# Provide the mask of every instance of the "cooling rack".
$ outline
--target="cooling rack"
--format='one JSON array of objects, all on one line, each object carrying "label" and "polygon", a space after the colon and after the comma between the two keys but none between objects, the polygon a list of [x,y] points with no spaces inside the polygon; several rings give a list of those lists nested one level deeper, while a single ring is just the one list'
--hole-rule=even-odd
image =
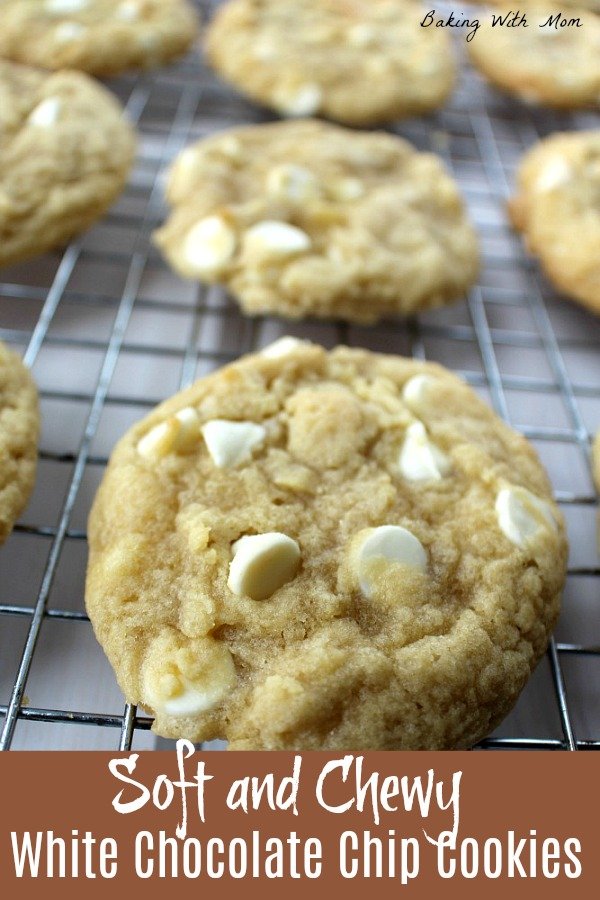
[{"label": "cooling rack", "polygon": [[[266,121],[271,117],[225,88],[192,53],[183,63],[170,69],[109,82],[140,132],[139,156],[127,190],[102,222],[64,250],[0,272],[0,338],[22,353],[40,387],[43,423],[37,485],[31,503],[0,554],[0,720],[2,749],[122,749],[156,747],[149,718],[124,702],[86,616],[83,601],[86,552],[84,523],[113,442],[148,409],[197,377],[288,332],[332,346],[339,342],[439,361],[462,375],[505,419],[532,440],[549,472],[570,530],[571,552],[562,616],[554,640],[514,711],[480,749],[600,749],[600,567],[596,539],[596,498],[590,470],[590,441],[600,422],[600,320],[555,295],[506,223],[504,207],[521,153],[538,138],[556,130],[600,126],[596,115],[564,116],[527,107],[491,90],[466,64],[452,102],[435,116],[403,122],[391,129],[421,148],[441,153],[460,185],[481,237],[484,264],[479,283],[464,303],[410,319],[369,328],[339,323],[312,322],[291,325],[273,318],[245,319],[221,289],[199,289],[171,274],[150,241],[151,231],[163,220],[163,173],[168,163],[187,143],[229,125]],[[198,4],[205,15],[212,4]]]}]

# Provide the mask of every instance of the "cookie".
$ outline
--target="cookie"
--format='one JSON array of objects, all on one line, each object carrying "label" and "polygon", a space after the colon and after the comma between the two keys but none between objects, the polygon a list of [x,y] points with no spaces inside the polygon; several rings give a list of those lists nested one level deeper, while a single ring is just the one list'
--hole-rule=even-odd
[{"label": "cookie", "polygon": [[[561,10],[567,10],[569,14],[561,12],[561,20],[564,18],[570,20],[573,16],[570,11],[574,7],[579,10],[589,10],[600,14],[600,0],[565,0],[560,5]],[[530,8],[539,5],[540,0],[525,0],[519,4],[519,12],[523,12],[527,15]],[[486,6],[506,6],[506,0],[487,0]],[[481,0],[466,0],[470,3],[481,6]]]},{"label": "cookie", "polygon": [[50,69],[77,69],[101,76],[114,75],[129,69],[145,69],[163,65],[185,54],[196,37],[198,29],[197,17],[191,5],[184,0],[5,0],[2,4],[2,27],[0,31],[0,57]]},{"label": "cookie", "polygon": [[509,211],[515,227],[522,231],[528,248],[540,260],[545,272],[558,289],[589,308],[593,312],[600,314],[600,130],[584,132],[557,133],[539,142],[526,154],[519,168],[516,195],[509,203]]},{"label": "cookie", "polygon": [[564,526],[540,462],[529,443],[502,423],[467,385],[438,365],[340,347],[331,352],[288,337],[205,378],[166,402],[128,432],[115,449],[90,514],[86,608],[127,699],[153,712],[157,733],[196,741],[226,737],[232,749],[400,749],[469,747],[492,730],[509,711],[546,646],[558,613],[566,559]]},{"label": "cookie", "polygon": [[412,0],[247,0],[233,0],[219,9],[207,32],[206,53],[209,61],[218,73],[246,95],[286,116],[311,116],[317,114],[351,125],[371,125],[402,117],[429,112],[443,105],[454,87],[455,68],[450,41],[444,32],[419,27],[425,10]]},{"label": "cookie", "polygon": [[29,498],[34,482],[37,458],[37,445],[39,433],[39,418],[37,392],[31,376],[17,355],[0,342],[0,544],[4,543],[11,531],[15,521],[23,510]]},{"label": "cookie", "polygon": [[250,315],[271,313],[292,318],[312,316],[371,322],[385,315],[405,315],[459,299],[476,278],[478,267],[477,239],[463,208],[457,187],[435,155],[416,152],[405,140],[383,133],[359,133],[311,119],[239,128],[210,137],[185,150],[174,165],[168,181],[167,196],[173,210],[166,224],[154,237],[173,268],[185,277],[226,285]]},{"label": "cookie", "polygon": [[[569,9],[568,14],[548,4],[534,4],[525,8],[528,27],[493,26],[491,14],[482,19],[481,26],[474,38],[467,45],[471,61],[493,85],[517,95],[525,102],[561,108],[596,107],[600,102],[600,18],[592,13],[582,9]],[[581,22],[581,27],[572,26],[558,27],[547,22],[557,14],[567,21],[577,17]],[[510,7],[504,6],[497,14],[507,13]]]},{"label": "cookie", "polygon": [[0,132],[3,138],[0,144],[0,265],[5,265],[33,256],[60,245],[86,228],[106,211],[121,191],[127,178],[134,155],[135,141],[133,130],[123,117],[121,108],[109,92],[83,73],[71,72],[48,73],[0,60]]}]

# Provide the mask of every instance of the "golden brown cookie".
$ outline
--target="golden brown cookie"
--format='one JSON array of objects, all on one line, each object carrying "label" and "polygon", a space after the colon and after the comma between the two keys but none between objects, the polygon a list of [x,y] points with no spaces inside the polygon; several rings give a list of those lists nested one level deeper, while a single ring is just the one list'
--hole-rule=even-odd
[{"label": "golden brown cookie", "polygon": [[539,142],[526,154],[520,166],[516,193],[508,206],[514,226],[522,231],[528,248],[539,258],[546,273],[558,288],[596,313],[600,313],[600,130],[585,132],[557,133]]},{"label": "golden brown cookie", "polygon": [[90,515],[86,608],[127,699],[155,713],[158,734],[200,740],[227,738],[233,749],[400,749],[469,747],[490,732],[509,711],[544,650],[557,616],[566,563],[565,529],[543,469],[529,442],[503,424],[467,385],[438,365],[342,347],[329,351],[288,337],[207,377],[165,403],[129,431],[115,449]]},{"label": "golden brown cookie", "polygon": [[122,190],[128,175],[135,149],[134,132],[123,116],[121,107],[108,91],[83,73],[71,72],[48,73],[7,62],[0,61],[0,232],[0,266],[36,255],[61,244],[86,228],[106,211]]},{"label": "golden brown cookie", "polygon": [[251,98],[289,116],[309,116],[318,114],[347,124],[372,125],[397,118],[431,111],[444,104],[454,85],[455,67],[449,37],[438,29],[424,29],[419,25],[425,10],[413,0],[232,0],[219,8],[207,34],[206,50],[209,61],[222,76]]},{"label": "golden brown cookie", "polygon": [[166,196],[174,211],[165,225],[154,237],[172,266],[185,277],[226,285],[238,300],[243,310],[251,315],[271,313],[292,318],[314,316],[372,322],[386,315],[405,315],[459,299],[475,280],[478,269],[478,245],[457,187],[435,155],[417,152],[400,138],[383,133],[359,133],[313,120],[305,120],[234,129],[208,138],[185,150],[175,163],[169,177]]},{"label": "golden brown cookie", "polygon": [[163,65],[183,55],[189,49],[198,31],[197,17],[192,6],[185,0],[4,0],[0,5],[2,24],[0,31],[0,56],[19,62],[51,69],[78,69],[97,75],[113,75],[129,69],[146,69]]},{"label": "golden brown cookie", "polygon": [[[560,9],[568,11],[561,15],[561,20],[564,19],[570,20],[573,16],[571,10],[573,7],[579,10],[589,10],[600,14],[600,0],[565,0],[560,5]],[[515,7],[514,12],[524,12],[527,14],[528,10],[540,4],[540,0],[522,0],[518,5],[518,11]],[[506,7],[506,0],[486,0],[485,6],[502,6]],[[467,2],[480,6],[484,5],[478,0],[467,0]]]},{"label": "golden brown cookie", "polygon": [[[526,102],[565,108],[594,107],[600,105],[600,18],[593,13],[582,9],[571,9],[563,15],[559,6],[535,3],[524,8],[527,24],[514,27],[494,25],[491,10],[481,17],[481,26],[471,41],[467,44],[471,60],[494,85],[517,95]],[[506,15],[513,9],[505,3],[494,15]],[[561,27],[556,20],[557,15],[560,22],[580,22],[581,26],[570,24]]]},{"label": "golden brown cookie", "polygon": [[37,445],[39,430],[39,418],[37,392],[31,376],[18,357],[0,342],[0,545],[6,540],[16,520],[27,503],[34,483],[37,457]]}]

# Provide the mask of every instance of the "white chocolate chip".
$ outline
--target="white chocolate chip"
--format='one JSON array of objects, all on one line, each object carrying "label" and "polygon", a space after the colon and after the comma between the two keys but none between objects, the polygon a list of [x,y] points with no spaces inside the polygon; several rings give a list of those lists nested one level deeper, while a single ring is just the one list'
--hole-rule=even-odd
[{"label": "white chocolate chip", "polygon": [[523,550],[542,530],[548,530],[548,525],[556,529],[556,524],[549,504],[536,496],[528,490],[519,486],[511,486],[500,490],[496,499],[495,508],[499,526],[502,531],[511,542]]},{"label": "white chocolate chip", "polygon": [[239,596],[248,596],[254,600],[263,600],[272,596],[276,591],[295,577],[299,567],[301,555],[298,543],[287,535],[277,532],[242,537],[233,546],[234,557],[230,565],[228,586],[233,593]]},{"label": "white chocolate chip", "polygon": [[183,251],[187,262],[198,275],[213,275],[222,271],[231,259],[236,249],[237,241],[235,232],[222,217],[214,215],[197,222],[189,231],[185,239]]},{"label": "white chocolate chip", "polygon": [[62,43],[68,43],[81,37],[87,30],[85,26],[79,23],[66,21],[59,24],[54,30],[53,35],[55,40]]},{"label": "white chocolate chip", "polygon": [[39,103],[29,115],[27,120],[30,125],[41,128],[48,128],[55,124],[58,118],[61,108],[61,100],[56,97],[49,97]]},{"label": "white chocolate chip", "polygon": [[290,336],[285,336],[275,341],[260,351],[260,355],[269,359],[279,359],[292,353],[302,345],[309,343]]},{"label": "white chocolate chip", "polygon": [[290,256],[308,251],[313,246],[310,238],[303,230],[285,222],[273,220],[266,220],[249,227],[244,237],[244,247],[246,251],[253,255],[275,258]]},{"label": "white chocolate chip", "polygon": [[251,51],[254,58],[263,61],[267,61],[272,60],[277,57],[278,53],[277,46],[271,41],[263,41],[257,43],[253,46]]},{"label": "white chocolate chip", "polygon": [[144,697],[157,712],[178,717],[194,715],[213,709],[225,698],[236,682],[236,674],[232,655],[226,646],[209,637],[196,639],[190,648],[179,649],[159,642],[150,650],[144,669]]},{"label": "white chocolate chip", "polygon": [[117,8],[115,12],[115,16],[122,21],[135,21],[139,16],[139,4],[134,0],[124,0]]},{"label": "white chocolate chip", "polygon": [[173,445],[178,428],[175,420],[169,420],[156,426],[143,437],[137,444],[137,453],[145,459],[160,458],[167,455],[170,451]]},{"label": "white chocolate chip", "polygon": [[263,426],[250,422],[241,422],[216,419],[208,422],[203,425],[201,430],[209,453],[215,465],[220,468],[228,468],[233,467],[251,458],[252,450],[264,442],[266,435],[266,430]]},{"label": "white chocolate chip", "polygon": [[228,687],[224,679],[218,677],[218,672],[214,670],[207,674],[205,681],[199,685],[182,676],[168,676],[163,679],[161,686],[163,692],[172,694],[166,698],[152,704],[162,712],[174,716],[193,715],[213,709],[224,697],[228,691]]},{"label": "white chocolate chip", "polygon": [[569,181],[572,176],[572,171],[570,165],[562,156],[556,155],[550,159],[542,169],[535,181],[535,190],[539,192],[549,192]]},{"label": "white chocolate chip", "polygon": [[55,15],[60,15],[77,12],[85,8],[89,4],[89,0],[45,0],[44,8],[46,12]]},{"label": "white chocolate chip", "polygon": [[266,184],[268,193],[275,198],[300,202],[318,198],[321,194],[319,183],[313,174],[305,168],[294,164],[282,164],[270,170]]},{"label": "white chocolate chip", "polygon": [[451,467],[450,460],[434,443],[430,441],[423,423],[415,422],[408,427],[404,443],[401,450],[398,463],[402,475],[409,481],[433,480],[438,481],[450,472]]},{"label": "white chocolate chip", "polygon": [[410,409],[417,412],[426,404],[428,395],[430,396],[431,389],[435,387],[437,380],[426,374],[420,374],[410,379],[404,386],[402,393],[403,400]]},{"label": "white chocolate chip", "polygon": [[301,86],[294,91],[280,91],[275,101],[277,106],[284,115],[295,117],[308,116],[313,115],[319,110],[322,100],[322,91],[319,85],[315,83],[308,83]]},{"label": "white chocolate chip", "polygon": [[365,194],[365,188],[364,184],[360,179],[352,177],[346,177],[333,182],[328,185],[328,191],[333,198],[340,201],[350,201],[358,199]]},{"label": "white chocolate chip", "polygon": [[361,591],[367,599],[372,599],[374,586],[370,576],[370,563],[375,559],[380,558],[386,561],[403,564],[422,573],[426,573],[428,562],[427,553],[418,539],[408,530],[400,526],[387,525],[365,530],[365,536],[359,547],[354,560],[355,569]]},{"label": "white chocolate chip", "polygon": [[347,34],[349,44],[354,47],[363,48],[376,43],[379,35],[379,30],[372,25],[367,23],[358,23],[350,27]]},{"label": "white chocolate chip", "polygon": [[179,411],[175,415],[151,429],[138,443],[137,452],[143,457],[149,459],[162,458],[171,452],[184,451],[190,448],[199,436],[199,418],[196,410],[190,407],[186,407]]},{"label": "white chocolate chip", "polygon": [[168,715],[179,716],[197,714],[201,712],[207,711],[215,706],[221,698],[221,694],[220,689],[216,692],[210,689],[206,690],[199,690],[190,683],[182,679],[179,681],[180,687],[180,692],[162,702],[162,711]]},{"label": "white chocolate chip", "polygon": [[171,178],[176,174],[182,174],[186,175],[192,171],[196,166],[198,159],[198,152],[195,146],[190,146],[183,150],[178,156],[173,166]]},{"label": "white chocolate chip", "polygon": [[197,411],[192,407],[184,407],[175,414],[175,419],[180,423],[179,442],[181,445],[181,441],[187,442],[190,437],[197,437],[199,429],[199,419]]},{"label": "white chocolate chip", "polygon": [[219,142],[218,149],[223,155],[232,160],[238,160],[241,158],[243,150],[242,145],[238,138],[228,135],[230,136],[223,137]]}]

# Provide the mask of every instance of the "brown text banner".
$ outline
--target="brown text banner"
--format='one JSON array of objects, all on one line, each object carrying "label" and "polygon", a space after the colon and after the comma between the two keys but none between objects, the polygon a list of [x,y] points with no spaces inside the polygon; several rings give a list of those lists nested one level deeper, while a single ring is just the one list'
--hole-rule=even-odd
[{"label": "brown text banner", "polygon": [[210,753],[200,753],[186,742],[179,742],[177,751],[136,753],[9,753],[0,758],[4,795],[1,810],[0,859],[6,896],[79,897],[82,890],[92,897],[133,890],[151,898],[175,889],[180,896],[231,896],[237,889],[252,897],[329,897],[336,889],[351,899],[372,888],[379,897],[425,897],[440,889],[446,897],[529,897],[595,897],[600,878],[598,827],[600,757],[593,753]]}]

